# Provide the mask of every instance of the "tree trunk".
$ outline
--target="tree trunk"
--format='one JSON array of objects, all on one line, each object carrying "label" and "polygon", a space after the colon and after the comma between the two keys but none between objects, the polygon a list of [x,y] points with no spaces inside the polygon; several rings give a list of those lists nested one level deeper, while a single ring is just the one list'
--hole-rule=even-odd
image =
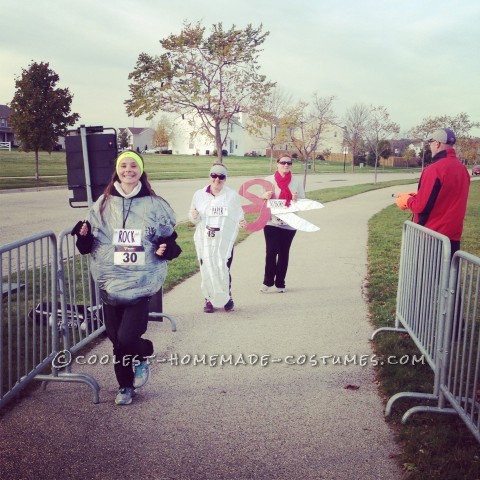
[{"label": "tree trunk", "polygon": [[215,127],[215,140],[217,151],[217,159],[218,163],[223,163],[223,157],[222,152],[223,146],[221,138],[220,123],[216,122]]},{"label": "tree trunk", "polygon": [[308,156],[307,154],[305,159],[304,157],[304,172],[303,185],[305,191],[306,186],[307,174],[308,160]]},{"label": "tree trunk", "polygon": [[35,152],[35,180],[38,181],[39,181],[39,160],[38,149],[36,149]]}]

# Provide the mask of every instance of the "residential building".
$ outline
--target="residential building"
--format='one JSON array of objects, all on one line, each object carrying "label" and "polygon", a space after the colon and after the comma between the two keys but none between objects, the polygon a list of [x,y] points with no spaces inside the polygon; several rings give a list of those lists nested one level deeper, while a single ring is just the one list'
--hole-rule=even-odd
[{"label": "residential building", "polygon": [[142,152],[142,151],[153,148],[153,138],[155,133],[154,129],[150,128],[128,127],[124,128],[119,128],[118,131],[119,136],[122,132],[126,131],[127,135],[128,143],[128,149]]},{"label": "residential building", "polygon": [[6,105],[0,105],[0,142],[11,142],[12,146],[15,144],[14,138],[14,134],[13,130],[9,126],[9,120],[11,109]]},{"label": "residential building", "polygon": [[[247,114],[241,113],[235,117],[234,121],[230,125],[230,130],[225,141],[223,149],[226,150],[228,155],[235,155],[242,156],[247,153],[256,152],[257,155],[266,155],[269,150],[267,143],[264,139],[253,135],[248,132],[245,127],[247,120]],[[175,135],[172,144],[173,153],[178,154],[207,155],[211,155],[216,148],[215,141],[204,134],[192,135],[191,120],[186,119],[177,119],[175,123]],[[327,150],[334,154],[343,154],[344,138],[344,128],[338,125],[333,124],[327,126],[322,134],[320,142],[316,150],[319,154]],[[284,145],[278,145],[278,151],[289,151],[294,154],[296,152],[289,144]],[[268,139],[268,134],[263,136]]]}]

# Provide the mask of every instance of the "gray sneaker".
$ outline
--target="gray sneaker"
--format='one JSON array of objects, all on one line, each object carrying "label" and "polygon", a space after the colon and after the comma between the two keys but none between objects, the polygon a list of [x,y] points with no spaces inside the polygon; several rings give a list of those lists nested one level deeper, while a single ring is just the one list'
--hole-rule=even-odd
[{"label": "gray sneaker", "polygon": [[130,387],[122,387],[124,388],[119,388],[117,395],[115,399],[115,404],[120,405],[128,405],[132,403],[132,400],[135,395],[135,391],[134,388]]},{"label": "gray sneaker", "polygon": [[264,284],[262,284],[262,286],[260,288],[260,292],[265,293],[267,293],[271,291],[272,287],[270,287]]},{"label": "gray sneaker", "polygon": [[148,382],[150,375],[150,369],[148,361],[143,361],[134,367],[135,374],[134,379],[134,388],[139,388],[144,386]]}]

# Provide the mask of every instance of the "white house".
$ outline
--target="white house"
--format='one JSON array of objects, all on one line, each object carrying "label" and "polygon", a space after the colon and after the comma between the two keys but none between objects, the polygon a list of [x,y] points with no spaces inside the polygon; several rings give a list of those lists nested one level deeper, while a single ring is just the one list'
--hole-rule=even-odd
[{"label": "white house", "polygon": [[[236,116],[230,127],[223,149],[227,151],[228,155],[235,155],[242,156],[253,151],[260,155],[265,155],[269,146],[265,140],[257,136],[250,134],[245,128],[247,120],[247,114],[241,113]],[[172,143],[172,149],[174,154],[206,155],[211,155],[216,148],[215,141],[204,134],[198,134],[193,137],[192,130],[189,119],[176,118],[175,123],[175,133]],[[333,124],[326,127],[322,133],[320,144],[317,148],[317,152],[320,153],[327,149],[334,153],[343,153],[344,139],[344,131],[343,127]],[[294,151],[288,144],[276,146],[280,150],[287,150]]]},{"label": "white house", "polygon": [[153,147],[153,139],[155,131],[151,128],[125,127],[127,128],[119,128],[119,135],[121,135],[125,130],[127,134],[128,148],[132,150],[138,151],[142,151]]}]

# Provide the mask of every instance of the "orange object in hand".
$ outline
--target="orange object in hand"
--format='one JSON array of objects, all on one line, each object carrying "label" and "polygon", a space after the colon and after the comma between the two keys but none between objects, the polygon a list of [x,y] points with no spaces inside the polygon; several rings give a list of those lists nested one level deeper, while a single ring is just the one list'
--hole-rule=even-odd
[{"label": "orange object in hand", "polygon": [[411,197],[411,194],[408,194],[400,193],[397,195],[396,202],[397,206],[401,209],[404,210],[408,209],[407,203],[409,198]]}]

